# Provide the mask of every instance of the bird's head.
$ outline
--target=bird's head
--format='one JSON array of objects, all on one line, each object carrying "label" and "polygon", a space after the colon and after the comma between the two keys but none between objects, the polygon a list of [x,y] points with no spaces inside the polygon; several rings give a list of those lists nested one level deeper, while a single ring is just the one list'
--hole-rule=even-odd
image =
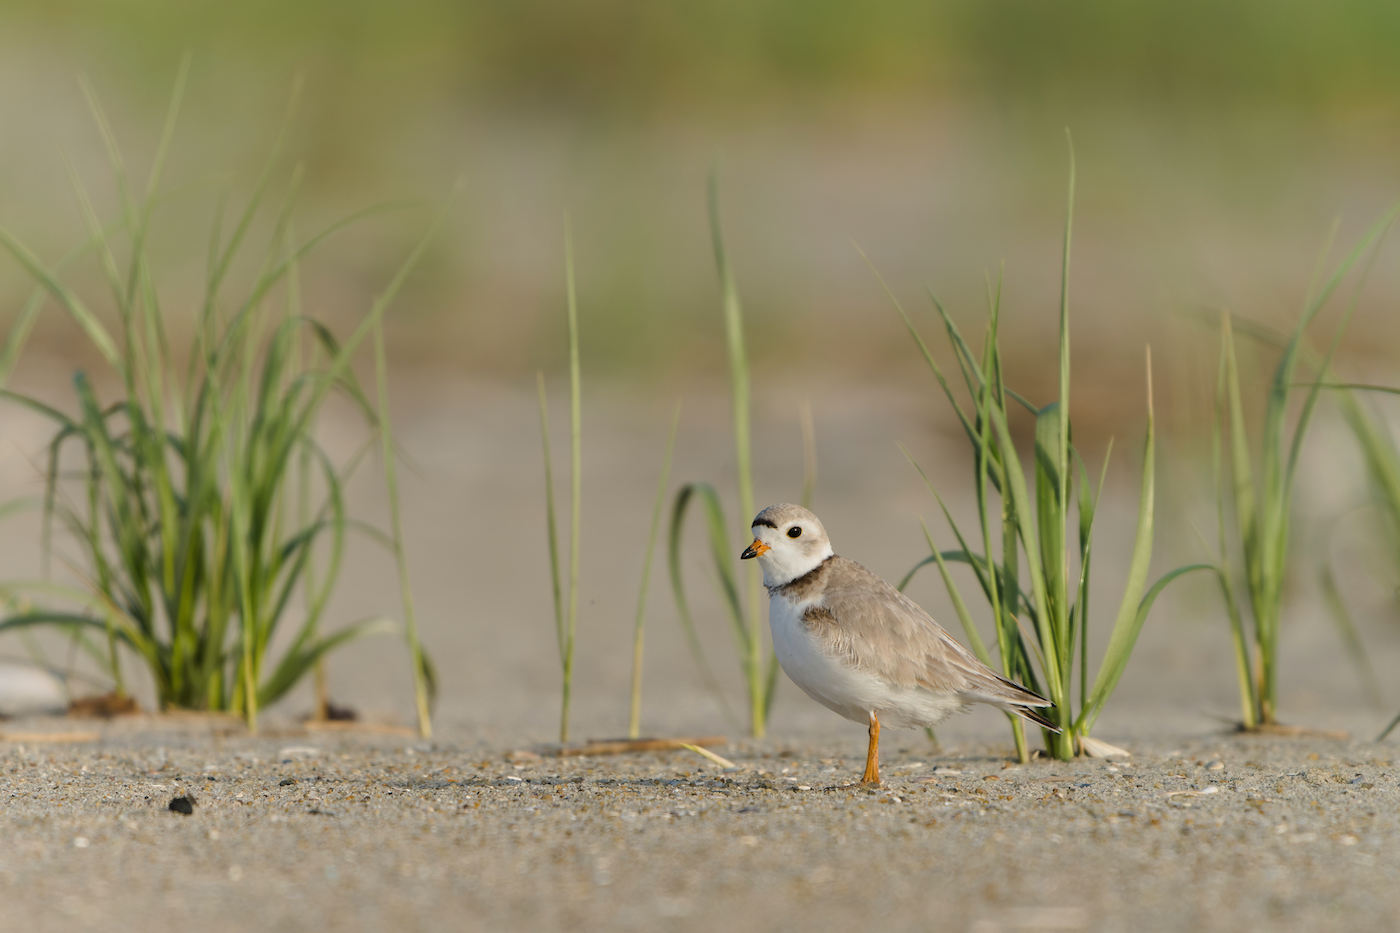
[{"label": "bird's head", "polygon": [[741,553],[741,559],[758,558],[763,571],[765,585],[777,587],[812,571],[833,554],[827,534],[817,517],[801,506],[783,503],[764,508],[752,522],[753,543]]}]

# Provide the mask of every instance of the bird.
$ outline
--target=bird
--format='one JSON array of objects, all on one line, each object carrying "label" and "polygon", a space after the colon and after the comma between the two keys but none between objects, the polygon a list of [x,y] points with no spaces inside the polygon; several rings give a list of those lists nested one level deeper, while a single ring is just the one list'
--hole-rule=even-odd
[{"label": "bird", "polygon": [[752,522],[753,542],[741,553],[741,559],[758,559],[770,598],[769,619],[774,653],[787,676],[814,700],[851,721],[868,724],[868,751],[862,783],[879,785],[879,737],[881,722],[898,727],[930,727],[975,703],[989,704],[1057,733],[1062,728],[1044,713],[1055,708],[1052,702],[996,673],[960,644],[921,607],[883,579],[852,560],[836,555],[823,525],[814,514],[801,506],[784,503],[763,508]]}]

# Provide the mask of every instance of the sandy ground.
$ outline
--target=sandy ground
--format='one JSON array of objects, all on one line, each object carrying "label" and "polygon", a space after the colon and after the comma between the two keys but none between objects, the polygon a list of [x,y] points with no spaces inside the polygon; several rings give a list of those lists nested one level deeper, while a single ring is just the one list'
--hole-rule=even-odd
[{"label": "sandy ground", "polygon": [[[943,750],[887,743],[886,782],[878,791],[854,784],[862,758],[857,742],[743,743],[726,751],[738,767],[725,770],[686,752],[588,759],[506,758],[511,749],[466,741],[430,743],[342,737],[215,737],[153,725],[120,724],[84,747],[15,742],[0,746],[3,924],[5,930],[815,930],[874,928],[889,930],[1391,930],[1400,922],[1399,772],[1368,743],[1200,735],[1139,749],[1131,764],[1096,761],[1011,765],[1001,745],[963,742]],[[176,796],[194,797],[190,816],[168,809]]]},{"label": "sandy ground", "polygon": [[[1191,583],[1163,598],[1095,735],[1133,750],[1132,764],[1039,762],[1008,769],[1009,736],[1001,716],[981,710],[940,726],[941,752],[917,732],[885,732],[886,786],[875,793],[856,787],[865,734],[782,683],[768,741],[749,743],[704,688],[678,629],[660,562],[650,598],[643,730],[658,735],[728,734],[732,773],[684,752],[580,760],[507,758],[557,738],[558,668],[549,600],[535,412],[529,387],[480,384],[437,373],[404,373],[395,378],[399,438],[414,465],[403,480],[409,551],[424,634],[443,679],[434,743],[393,736],[305,736],[291,727],[310,702],[304,689],[270,712],[269,735],[249,737],[148,720],[116,721],[89,743],[0,742],[0,929],[551,930],[1094,930],[1393,929],[1400,925],[1400,775],[1391,765],[1396,743],[1368,743],[1395,710],[1368,706],[1309,585],[1318,541],[1330,541],[1390,705],[1400,701],[1384,674],[1400,668],[1400,629],[1385,612],[1386,591],[1344,537],[1316,535],[1307,513],[1298,520],[1299,566],[1282,637],[1282,718],[1317,728],[1351,730],[1357,741],[1237,737],[1220,730],[1238,708],[1226,627],[1210,587]],[[847,386],[761,375],[756,381],[755,444],[759,501],[795,499],[802,478],[797,403],[813,400],[821,471],[816,506],[840,552],[895,580],[927,551],[917,519],[938,509],[895,443],[904,442],[965,517],[966,453],[930,394],[874,383]],[[584,544],[574,738],[607,737],[625,732],[632,618],[652,494],[673,399],[599,386],[585,400]],[[341,651],[329,666],[333,697],[379,720],[412,720],[408,670],[400,641],[380,638]],[[732,490],[732,443],[722,394],[688,395],[673,480],[706,479]],[[1114,610],[1133,519],[1133,478],[1111,477],[1095,572],[1098,655]],[[1165,461],[1159,470],[1163,527],[1155,573],[1193,558],[1191,526],[1211,528],[1187,470]],[[350,552],[331,620],[398,612],[395,575],[384,555],[366,544]],[[685,561],[706,646],[734,704],[740,697],[730,638],[705,580],[704,551],[695,546]],[[0,476],[10,496],[34,490],[32,459],[46,437],[40,427],[9,411]],[[1305,470],[1303,500],[1322,511],[1347,505],[1349,474],[1324,458]],[[9,521],[0,556],[10,579],[37,572],[31,514]],[[910,593],[957,631],[940,584],[933,573],[915,580]],[[351,489],[357,514],[382,522],[384,499],[368,472]],[[12,720],[0,732],[91,729],[90,723]],[[69,394],[61,373],[28,384],[66,405]],[[192,815],[170,812],[172,797],[194,795]]]}]

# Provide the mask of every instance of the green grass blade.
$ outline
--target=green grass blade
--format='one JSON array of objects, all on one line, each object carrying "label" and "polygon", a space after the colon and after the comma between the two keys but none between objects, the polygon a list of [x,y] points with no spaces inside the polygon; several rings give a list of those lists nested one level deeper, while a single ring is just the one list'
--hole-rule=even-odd
[{"label": "green grass blade", "polygon": [[942,388],[948,400],[969,438],[975,440],[976,432],[953,392],[943,372],[909,316],[878,270],[858,245],[852,241],[852,245],[870,270],[892,303],[927,364]]},{"label": "green grass blade", "polygon": [[[1069,692],[1073,678],[1073,659],[1072,642],[1074,626],[1069,607],[1069,568],[1066,547],[1070,493],[1071,451],[1069,282],[1076,178],[1076,166],[1072,136],[1066,127],[1069,162],[1061,277],[1059,336],[1059,387],[1056,422],[1058,433],[1055,477],[1057,488],[1052,524],[1055,546],[1051,553],[1043,554],[1051,599],[1051,611],[1056,614],[1051,628],[1060,633],[1055,659],[1062,665],[1059,678],[1064,695],[1053,697],[1061,709],[1062,723],[1067,724],[1072,715]],[[1055,743],[1058,757],[1065,758],[1072,754],[1073,738],[1067,728],[1062,734],[1046,739]],[[1037,417],[1037,427],[1044,414],[1044,409]]]},{"label": "green grass blade", "polygon": [[[981,392],[985,383],[985,375],[981,370],[974,354],[953,319],[937,296],[930,290],[928,296],[940,316],[963,373],[968,390],[974,397]],[[989,324],[989,330],[995,327]]]},{"label": "green grass blade", "polygon": [[935,544],[927,527],[921,520],[921,526],[933,558],[937,565],[947,590],[953,602],[955,610],[973,651],[984,664],[991,665],[992,659],[978,631],[964,600],[952,578],[943,555]]},{"label": "green grass blade", "polygon": [[1351,390],[1340,392],[1339,400],[1343,415],[1360,448],[1373,491],[1373,498],[1382,513],[1382,536],[1389,546],[1392,561],[1400,567],[1400,450],[1379,417],[1357,401]]},{"label": "green grass blade", "polygon": [[639,737],[640,731],[642,667],[644,635],[645,608],[652,560],[661,520],[681,411],[681,405],[678,401],[674,411],[657,488],[644,558],[634,627],[632,675],[630,700],[629,737],[635,739]]},{"label": "green grass blade", "polygon": [[1116,624],[1087,705],[1081,712],[1075,728],[1085,734],[1090,732],[1104,704],[1113,691],[1126,668],[1127,660],[1144,623],[1156,599],[1168,585],[1186,574],[1200,570],[1219,571],[1214,564],[1194,564],[1177,568],[1160,577],[1132,610],[1130,619],[1120,627]]},{"label": "green grass blade", "polygon": [[1075,154],[1071,132],[1066,127],[1066,138],[1069,158],[1066,209],[1062,260],[1059,335],[1059,403],[1057,462],[1058,487],[1058,500],[1062,507],[1059,514],[1061,525],[1059,540],[1063,543],[1070,488],[1070,372],[1069,283],[1076,177]]},{"label": "green grass blade", "polygon": [[[181,58],[162,129],[147,182],[146,191],[138,222],[133,233],[133,255],[143,255],[163,175],[188,80],[193,54],[187,51]],[[137,284],[134,280],[130,285],[133,301]]]},{"label": "green grass blade", "polygon": [[262,707],[270,705],[280,699],[308,673],[312,670],[316,663],[336,648],[348,643],[368,636],[395,633],[399,627],[385,617],[376,617],[351,624],[284,655],[270,676],[263,681],[259,688],[258,705]]},{"label": "green grass blade", "polygon": [[565,640],[565,624],[559,555],[557,523],[547,402],[543,374],[537,372],[537,384],[544,468],[547,538],[550,563],[551,582],[557,641],[561,664],[564,658]]},{"label": "green grass blade", "polygon": [[[939,505],[949,526],[953,531],[962,549],[970,554],[971,549],[961,533],[951,513],[941,495],[921,466],[903,444],[897,444],[899,448],[910,464],[917,472],[926,489],[932,494]],[[987,586],[984,574],[979,569],[979,578],[985,590]],[[913,574],[912,570],[898,589],[902,591]]]},{"label": "green grass blade", "polygon": [[1216,493],[1216,513],[1218,533],[1218,561],[1217,572],[1230,623],[1242,709],[1242,726],[1252,729],[1258,722],[1258,701],[1252,672],[1253,664],[1249,639],[1234,588],[1227,532],[1225,467],[1224,463],[1227,433],[1231,444],[1232,489],[1237,493],[1234,498],[1241,541],[1246,540],[1244,531],[1252,525],[1239,515],[1241,507],[1247,508],[1251,498],[1242,503],[1238,493],[1240,486],[1237,470],[1241,457],[1248,457],[1247,447],[1240,451],[1236,436],[1239,414],[1237,369],[1235,365],[1230,315],[1221,315],[1221,347],[1218,360],[1216,396],[1212,438],[1212,471]]},{"label": "green grass blade", "polygon": [[299,96],[301,83],[298,78],[290,95],[282,123],[256,180],[250,195],[227,243],[219,243],[217,238],[211,242],[210,254],[212,261],[207,276],[202,318],[209,322],[216,313],[218,297],[224,281],[259,211],[262,201],[271,182],[275,167],[281,157],[283,144],[289,132]]},{"label": "green grass blade", "polygon": [[1079,714],[1078,721],[1092,723],[1125,669],[1151,602],[1143,609],[1143,592],[1152,555],[1155,520],[1155,417],[1153,400],[1151,354],[1149,350],[1146,356],[1147,392],[1147,427],[1144,447],[1137,527],[1123,597],[1092,692]]},{"label": "green grass blade", "polygon": [[1385,704],[1379,681],[1354,621],[1337,584],[1330,562],[1324,562],[1320,572],[1320,587],[1329,616],[1337,627],[1339,636],[1356,672],[1363,695],[1370,706],[1379,709]]},{"label": "green grass blade", "polygon": [[[901,580],[901,586],[896,588],[903,591],[919,570],[927,566],[937,566],[939,559],[947,562],[966,564],[976,573],[980,582],[988,578],[990,572],[995,572],[1000,589],[1007,586],[1003,568],[999,566],[989,567],[983,555],[964,548],[941,550],[939,558],[931,555],[918,561]],[[1030,604],[1030,596],[1022,592],[1021,596],[1024,602]]]},{"label": "green grass blade", "polygon": [[6,230],[0,227],[0,246],[4,247],[18,263],[64,307],[109,364],[119,372],[123,372],[122,357],[115,342],[106,329],[75,293],[62,284],[50,270],[26,247]]},{"label": "green grass blade", "polygon": [[[1028,652],[1020,637],[1015,615],[1021,598],[1016,563],[1016,538],[1014,533],[1007,534],[1003,546],[1003,564],[998,568],[995,561],[988,490],[989,485],[1000,495],[1005,487],[1006,454],[1000,450],[993,436],[989,411],[992,405],[1005,406],[1007,391],[1002,382],[999,337],[1002,274],[1000,270],[994,287],[987,275],[988,321],[984,337],[981,370],[985,375],[977,400],[977,435],[974,442],[978,515],[984,546],[984,563],[993,569],[986,592],[992,611],[994,628],[1004,676],[1037,687]],[[1024,764],[1030,761],[1024,722],[1020,717],[1008,714],[1018,761]],[[1005,497],[1001,501],[1003,529],[1009,524]]]},{"label": "green grass blade", "polygon": [[1061,662],[1061,677],[1068,683],[1068,663],[1072,658],[1069,642],[1071,631],[1068,588],[1068,555],[1066,549],[1066,536],[1068,503],[1064,495],[1065,452],[1058,446],[1064,441],[1062,409],[1059,402],[1043,406],[1036,418],[1035,436],[1036,530],[1051,616],[1050,630],[1055,640],[1055,655]]},{"label": "green grass blade", "polygon": [[[957,612],[975,652],[985,663],[989,663],[989,655],[947,570],[944,557],[935,546],[926,526],[920,519],[932,556],[917,564],[900,583],[898,589],[902,592],[917,570],[930,560],[937,564]],[[922,469],[909,452],[901,444],[901,449],[937,501],[957,539],[963,554],[967,555],[967,563],[973,568],[979,583],[989,601],[995,602],[996,596],[995,568],[985,564],[972,557],[972,552],[941,496]]]},{"label": "green grass blade", "polygon": [[[1040,648],[1047,657],[1046,682],[1052,700],[1065,697],[1059,659],[1053,656],[1056,640],[1050,626],[1050,600],[1048,584],[1044,570],[1046,566],[1040,553],[1036,528],[1032,526],[1030,516],[1034,515],[1024,475],[1018,463],[1008,462],[1006,466],[1007,489],[1010,493],[1015,531],[1025,552],[1031,583],[1032,605],[1037,621]],[[992,407],[991,412],[993,422],[1003,449],[1015,450],[1005,410]]]},{"label": "green grass blade", "polygon": [[[25,346],[39,315],[51,293],[47,285],[40,282],[15,319],[5,339],[4,348],[0,353],[0,387],[6,385],[20,354]],[[71,251],[53,265],[50,274],[54,281],[59,281],[60,274],[93,249],[103,240],[112,235],[123,225],[116,223],[103,228],[100,235],[96,238],[90,237],[83,243]]]},{"label": "green grass blade", "polygon": [[[1319,373],[1328,373],[1346,328],[1355,311],[1363,287],[1378,256],[1382,240],[1400,210],[1400,204],[1386,214],[1378,224],[1373,227],[1336,271],[1322,298],[1338,288],[1342,279],[1368,250],[1369,258],[1359,277],[1351,299],[1333,332],[1326,354],[1316,367]],[[1319,398],[1322,387],[1321,379],[1308,386],[1306,397],[1295,428],[1286,469],[1285,497],[1290,494],[1307,425]],[[1291,373],[1278,375],[1281,390],[1285,393],[1292,387]],[[1303,335],[1301,329],[1289,345],[1301,344]]]},{"label": "green grass blade", "polygon": [[1341,390],[1373,392],[1387,394],[1400,395],[1400,388],[1389,386],[1365,383],[1319,382],[1293,383],[1293,387],[1312,387]]},{"label": "green grass blade", "polygon": [[[375,369],[379,400],[379,429],[391,523],[392,547],[397,567],[401,601],[404,613],[405,633],[410,653],[415,689],[415,703],[420,737],[426,740],[432,737],[430,681],[429,667],[419,634],[409,572],[392,438],[383,329],[381,325],[374,330]],[[336,644],[333,637],[323,640],[327,651]],[[297,675],[297,680],[308,668],[304,667]],[[319,654],[309,662],[313,665]]]},{"label": "green grass blade", "polygon": [[1034,417],[1038,417],[1042,413],[1042,408],[1037,406],[1010,388],[1005,388],[1006,393],[1011,399],[1019,404],[1030,414]]},{"label": "green grass blade", "polygon": [[[132,331],[132,308],[128,300],[124,280],[113,252],[110,237],[106,236],[86,189],[71,162],[65,157],[63,161],[92,242],[96,244],[101,266],[106,277],[124,328],[124,340],[126,353],[129,357],[136,352]],[[136,376],[129,365],[123,374],[129,385]]]},{"label": "green grass blade", "polygon": [[[711,171],[709,189],[709,215],[715,259],[720,283],[730,372],[739,501],[742,521],[748,521],[756,514],[752,484],[750,375],[745,344],[742,308],[724,241],[720,215],[718,164]],[[762,738],[766,730],[766,712],[764,705],[762,628],[758,623],[760,612],[760,586],[758,568],[751,566],[742,571],[747,581],[746,644],[742,650],[751,708],[751,732],[756,737]]]},{"label": "green grass blade", "polygon": [[565,255],[567,302],[567,325],[570,383],[571,465],[571,501],[570,556],[567,618],[563,638],[563,686],[561,708],[560,742],[568,742],[569,718],[578,610],[578,586],[581,545],[581,396],[577,307],[571,230],[565,217]]},{"label": "green grass blade", "polygon": [[333,387],[340,385],[348,372],[353,354],[383,317],[410,275],[424,256],[445,220],[452,203],[450,198],[433,220],[385,288],[376,298],[370,309],[347,340],[340,344],[325,370],[322,378],[317,380],[311,395],[303,406],[303,412],[293,429],[299,434],[305,432],[314,413],[319,410],[320,403]]},{"label": "green grass blade", "polygon": [[[1256,489],[1244,416],[1238,364],[1233,341],[1230,316],[1225,316],[1223,326],[1228,406],[1228,425],[1235,519],[1241,546],[1248,597],[1254,624],[1254,667],[1250,670],[1252,709],[1247,719],[1257,724],[1272,721],[1271,682],[1274,656],[1271,634],[1273,606],[1271,582],[1266,569],[1272,564],[1267,551],[1273,532],[1267,525],[1269,487],[1265,481]],[[1276,446],[1270,447],[1266,441],[1262,451],[1263,473],[1269,473],[1268,463],[1280,456]],[[1272,420],[1281,421],[1280,412]],[[1266,411],[1266,422],[1271,418]]]},{"label": "green grass blade", "polygon": [[762,697],[762,718],[766,722],[770,714],[776,694],[780,665],[776,654],[769,654]]},{"label": "green grass blade", "polygon": [[1092,532],[1098,504],[1101,498],[1111,456],[1112,442],[1110,438],[1100,475],[1097,490],[1091,489],[1087,467],[1076,448],[1072,453],[1079,470],[1079,490],[1076,500],[1079,522],[1079,575],[1069,613],[1071,628],[1071,648],[1078,646],[1078,654],[1081,711],[1087,704],[1089,685],[1088,640],[1089,634],[1089,601],[1092,559]]},{"label": "green grass blade", "polygon": [[698,497],[705,509],[710,543],[724,604],[740,645],[747,644],[741,605],[728,551],[729,541],[724,525],[723,511],[715,488],[706,483],[687,483],[678,491],[673,501],[668,536],[668,566],[673,596],[682,628],[703,681],[713,694],[727,718],[734,722],[734,717],[704,655],[685,592],[681,561],[683,528],[690,501]]},{"label": "green grass blade", "polygon": [[0,387],[7,385],[9,377],[30,335],[48,296],[46,291],[38,289],[30,298],[21,309],[7,335],[3,350],[0,354]]},{"label": "green grass blade", "polygon": [[1374,741],[1378,743],[1384,741],[1389,734],[1400,724],[1400,714],[1397,715],[1382,731]]}]

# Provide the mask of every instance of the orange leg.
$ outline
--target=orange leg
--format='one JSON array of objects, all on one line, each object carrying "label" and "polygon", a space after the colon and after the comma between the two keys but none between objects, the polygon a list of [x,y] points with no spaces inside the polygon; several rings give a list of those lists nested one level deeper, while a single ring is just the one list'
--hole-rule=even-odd
[{"label": "orange leg", "polygon": [[877,785],[881,783],[879,772],[879,741],[880,727],[878,717],[874,710],[869,713],[870,722],[868,735],[869,741],[866,765],[862,783]]}]

